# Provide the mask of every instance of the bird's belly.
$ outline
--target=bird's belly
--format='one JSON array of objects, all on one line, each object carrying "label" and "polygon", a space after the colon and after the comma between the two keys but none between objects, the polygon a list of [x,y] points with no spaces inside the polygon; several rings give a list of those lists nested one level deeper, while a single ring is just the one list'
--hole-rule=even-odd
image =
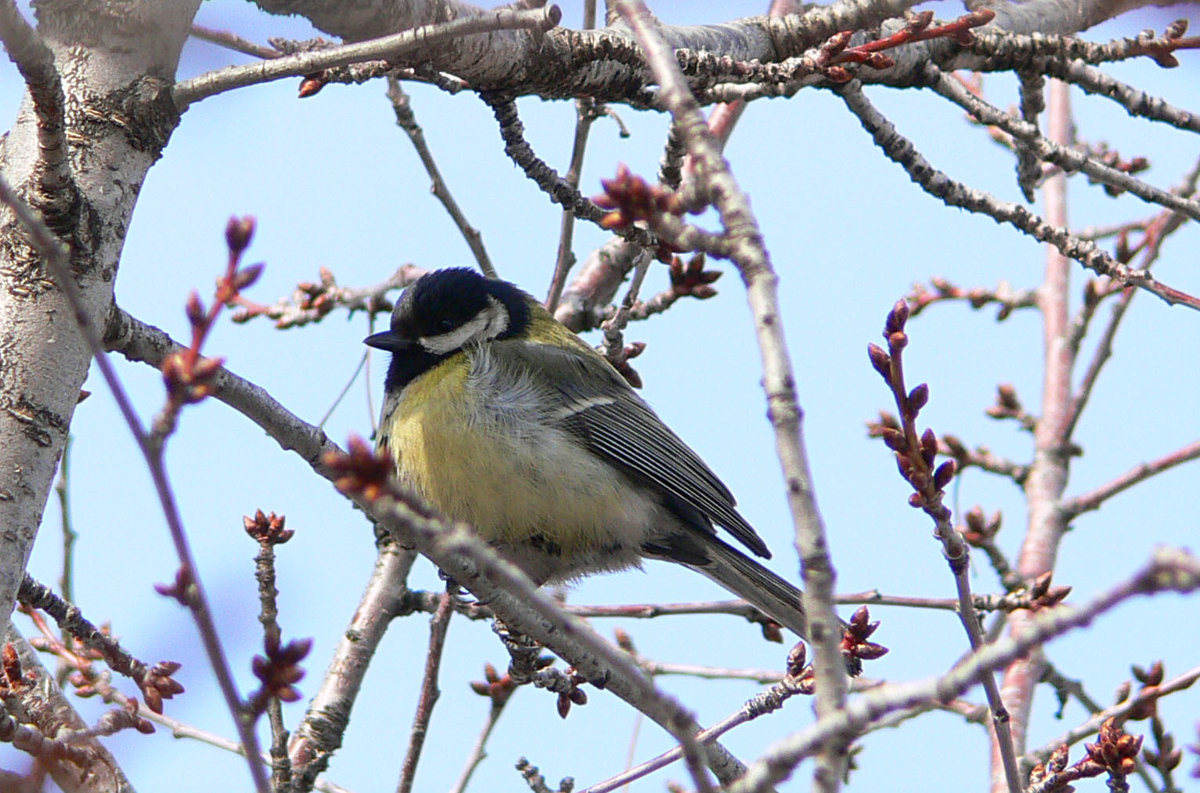
[{"label": "bird's belly", "polygon": [[528,421],[508,422],[483,410],[451,411],[449,394],[462,387],[452,381],[463,373],[451,373],[433,383],[414,382],[403,393],[393,409],[386,443],[396,459],[399,476],[446,516],[471,523],[485,540],[514,551],[508,555],[533,577],[542,580],[570,578],[592,570],[620,568],[635,564],[642,541],[663,518],[659,500],[574,440],[565,431]]}]

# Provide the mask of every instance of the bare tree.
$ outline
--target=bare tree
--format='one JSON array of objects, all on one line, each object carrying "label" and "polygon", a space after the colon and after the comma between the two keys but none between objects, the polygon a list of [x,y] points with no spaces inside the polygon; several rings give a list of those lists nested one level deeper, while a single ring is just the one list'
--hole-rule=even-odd
[{"label": "bare tree", "polygon": [[[810,8],[776,0],[763,16],[683,26],[656,19],[640,0],[585,5],[581,27],[568,28],[558,7],[530,1],[487,11],[460,3],[256,2],[261,12],[299,16],[334,38],[252,40],[194,24],[199,2],[43,0],[28,19],[11,0],[0,0],[0,39],[24,80],[26,97],[2,148],[0,241],[0,611],[6,615],[0,736],[33,759],[33,772],[1,771],[0,787],[39,789],[47,773],[62,790],[130,790],[125,756],[102,741],[164,727],[242,755],[256,790],[337,789],[321,776],[339,749],[379,646],[395,617],[432,613],[428,642],[402,670],[371,668],[397,687],[419,690],[411,725],[385,737],[402,761],[370,749],[402,791],[413,789],[435,711],[449,623],[456,614],[498,626],[482,654],[506,651],[507,672],[488,667],[474,687],[491,708],[477,741],[449,711],[464,764],[456,791],[468,785],[509,698],[525,686],[544,719],[620,702],[659,725],[674,749],[587,788],[608,791],[681,759],[688,786],[752,791],[779,786],[812,758],[804,783],[826,792],[854,782],[857,748],[888,726],[913,734],[909,757],[931,783],[955,744],[923,745],[920,731],[932,712],[954,714],[956,734],[983,725],[991,760],[971,783],[998,791],[1059,791],[1076,784],[1184,790],[1183,746],[1195,729],[1166,715],[1200,675],[1191,598],[1161,601],[1154,616],[1192,638],[1166,667],[1159,647],[1086,631],[1138,596],[1193,592],[1200,584],[1200,560],[1176,544],[1130,559],[1117,530],[1105,540],[1119,563],[1111,577],[1063,580],[1066,533],[1116,496],[1200,456],[1193,414],[1162,413],[1172,443],[1144,462],[1114,454],[1103,461],[1127,472],[1073,486],[1085,446],[1081,433],[1133,301],[1154,302],[1195,338],[1195,272],[1164,267],[1199,218],[1196,115],[1165,99],[1173,81],[1193,83],[1194,60],[1150,88],[1121,81],[1110,64],[1147,60],[1168,71],[1199,47],[1185,20],[1125,38],[1095,42],[1075,34],[1138,12],[1145,2],[976,4],[943,21],[903,0],[846,0]],[[463,189],[441,174],[406,91],[442,91],[446,107],[485,104],[499,132],[495,141],[452,141],[468,168],[473,148],[494,147],[537,188],[535,211],[560,211],[556,260],[531,263],[555,315],[575,331],[600,330],[603,353],[631,382],[640,383],[630,325],[714,296],[718,261],[736,270],[746,290],[768,423],[794,542],[812,640],[774,658],[777,671],[730,670],[692,646],[689,666],[658,661],[627,632],[608,642],[587,620],[705,613],[713,626],[738,616],[775,641],[781,630],[745,603],[566,605],[503,562],[465,526],[447,521],[405,488],[366,441],[352,437],[344,450],[287,406],[279,393],[223,366],[225,321],[296,330],[335,316],[386,315],[397,291],[441,260],[401,266],[385,279],[345,287],[346,271],[329,269],[275,302],[255,298],[264,266],[249,263],[258,224],[248,216],[228,221],[215,293],[157,297],[183,310],[188,334],[177,340],[127,309],[122,254],[137,199],[168,143],[204,107],[284,79],[305,99],[386,82],[390,111],[414,146],[438,198],[483,273],[514,277],[486,240],[502,230],[474,224]],[[807,281],[839,313],[862,296],[821,289],[823,267],[760,225],[761,206],[792,201],[789,191],[749,193],[734,146],[764,99],[799,101],[817,93],[867,132],[885,166],[909,179],[912,195],[998,223],[1015,259],[1044,244],[1042,279],[1005,271],[997,287],[965,286],[927,270],[904,273],[919,285],[870,307],[883,340],[824,374],[806,364],[779,295],[779,280]],[[169,460],[167,449],[201,402],[222,401],[283,447],[273,452],[327,481],[376,525],[376,566],[318,685],[299,685],[314,642],[284,631],[278,592],[300,587],[275,561],[294,529],[266,506],[244,520],[254,545],[260,653],[251,661],[233,650],[220,590],[205,573],[178,483],[197,471]],[[66,450],[81,389],[94,360],[137,447],[178,559],[174,579],[157,590],[188,611],[229,719],[224,738],[164,714],[164,700],[185,697],[176,660],[149,663],[98,626],[85,597],[73,597]],[[835,579],[873,554],[832,532],[815,496],[830,474],[811,464],[799,396],[806,383],[876,372],[870,456],[898,468],[853,471],[855,487],[888,502],[890,518],[920,536],[902,502],[918,509],[937,540],[911,554],[944,558],[943,597],[838,592]],[[1029,438],[1022,456],[998,452],[941,423],[938,396],[957,368],[919,327],[945,303],[1040,319],[1039,407],[1032,408],[988,353],[995,402],[985,414]],[[1071,86],[1168,135],[1192,160],[1163,187],[1143,177],[1149,161],[1074,131]],[[581,182],[584,150],[597,120],[654,110],[669,120],[657,173],[606,161],[602,186]],[[573,156],[561,175],[526,135],[529,98],[574,100]],[[658,678],[668,674],[751,680],[770,685],[718,723],[697,713],[709,696],[677,697]],[[1055,662],[1053,640],[1079,637],[1134,671],[1109,704],[1091,680]],[[59,468],[66,559],[58,594],[26,573]],[[917,95],[936,97],[962,117],[932,148],[916,144],[880,106]],[[957,504],[964,470],[1016,486],[1025,532],[1000,536],[1001,513]],[[991,145],[1012,162],[1012,184],[972,183],[940,169],[940,150]],[[805,191],[854,193],[855,233],[866,239],[906,201],[846,179]],[[1070,176],[1088,193],[1122,197],[1119,221],[1083,226],[1068,217]],[[249,56],[246,62],[181,78],[179,62],[188,36]],[[1084,714],[1053,740],[1041,740],[1035,695],[1041,683]],[[958,615],[953,639],[913,638],[888,615],[921,610]],[[158,371],[157,408],[144,412],[121,380],[146,364]],[[418,554],[470,593],[419,589],[409,575]],[[1164,508],[1124,531],[1167,541],[1179,513]],[[767,726],[748,763],[724,745],[748,721]],[[811,696],[816,716],[800,725],[770,716],[797,695]],[[839,266],[865,282],[883,277],[849,242]],[[76,712],[67,684],[106,703],[92,725]],[[918,672],[877,674],[872,664],[891,648]],[[897,245],[937,255],[937,232],[921,228]],[[991,75],[1014,80],[1018,107],[1002,109]],[[8,617],[19,602],[40,635],[30,642]],[[1177,477],[1164,499],[1184,504],[1195,491]],[[642,285],[663,264],[670,283],[655,295]],[[551,789],[529,760],[519,767],[531,788]],[[783,148],[789,161],[818,163],[822,151]],[[860,606],[843,632],[834,611],[839,603]],[[369,544],[365,532],[344,530],[335,542]],[[56,656],[58,675],[43,669],[34,648]],[[1009,346],[1002,327],[989,329],[991,350]],[[546,735],[514,736],[534,754]],[[822,233],[797,216],[795,237]],[[375,224],[372,206],[358,206],[355,220]],[[106,351],[137,363],[123,375]],[[1200,393],[1193,363],[1181,386]],[[157,252],[167,267],[178,238]],[[247,480],[263,465],[237,461]],[[547,665],[546,649],[568,666]]]}]

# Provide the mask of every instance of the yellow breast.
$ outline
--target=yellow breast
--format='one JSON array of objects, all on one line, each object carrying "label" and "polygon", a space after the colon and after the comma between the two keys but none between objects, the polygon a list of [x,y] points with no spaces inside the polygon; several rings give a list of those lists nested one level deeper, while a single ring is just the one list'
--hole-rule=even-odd
[{"label": "yellow breast", "polygon": [[476,402],[470,388],[470,363],[462,353],[443,362],[408,385],[385,417],[381,435],[396,460],[399,476],[442,513],[472,524],[486,541],[516,545],[534,538],[556,545],[565,554],[601,550],[616,543],[638,545],[657,509],[632,489],[631,481],[559,428],[540,426],[528,421],[515,427]]}]

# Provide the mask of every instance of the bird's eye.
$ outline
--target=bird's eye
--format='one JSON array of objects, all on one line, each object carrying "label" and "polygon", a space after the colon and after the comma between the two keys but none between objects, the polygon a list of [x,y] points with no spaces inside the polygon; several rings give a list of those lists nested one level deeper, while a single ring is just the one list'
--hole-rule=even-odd
[{"label": "bird's eye", "polygon": [[454,322],[450,319],[444,318],[437,321],[436,328],[440,333],[446,333],[454,329]]}]

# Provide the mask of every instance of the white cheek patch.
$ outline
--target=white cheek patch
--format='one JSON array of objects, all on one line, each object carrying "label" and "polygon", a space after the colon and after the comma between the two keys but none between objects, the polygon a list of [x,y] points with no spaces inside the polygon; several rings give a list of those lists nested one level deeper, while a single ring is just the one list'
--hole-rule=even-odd
[{"label": "white cheek patch", "polygon": [[477,315],[465,324],[446,333],[434,336],[424,336],[419,339],[419,343],[424,349],[436,355],[445,355],[461,348],[470,343],[487,341],[496,337],[505,331],[509,324],[509,315],[505,307],[493,297],[489,297],[487,306]]}]

